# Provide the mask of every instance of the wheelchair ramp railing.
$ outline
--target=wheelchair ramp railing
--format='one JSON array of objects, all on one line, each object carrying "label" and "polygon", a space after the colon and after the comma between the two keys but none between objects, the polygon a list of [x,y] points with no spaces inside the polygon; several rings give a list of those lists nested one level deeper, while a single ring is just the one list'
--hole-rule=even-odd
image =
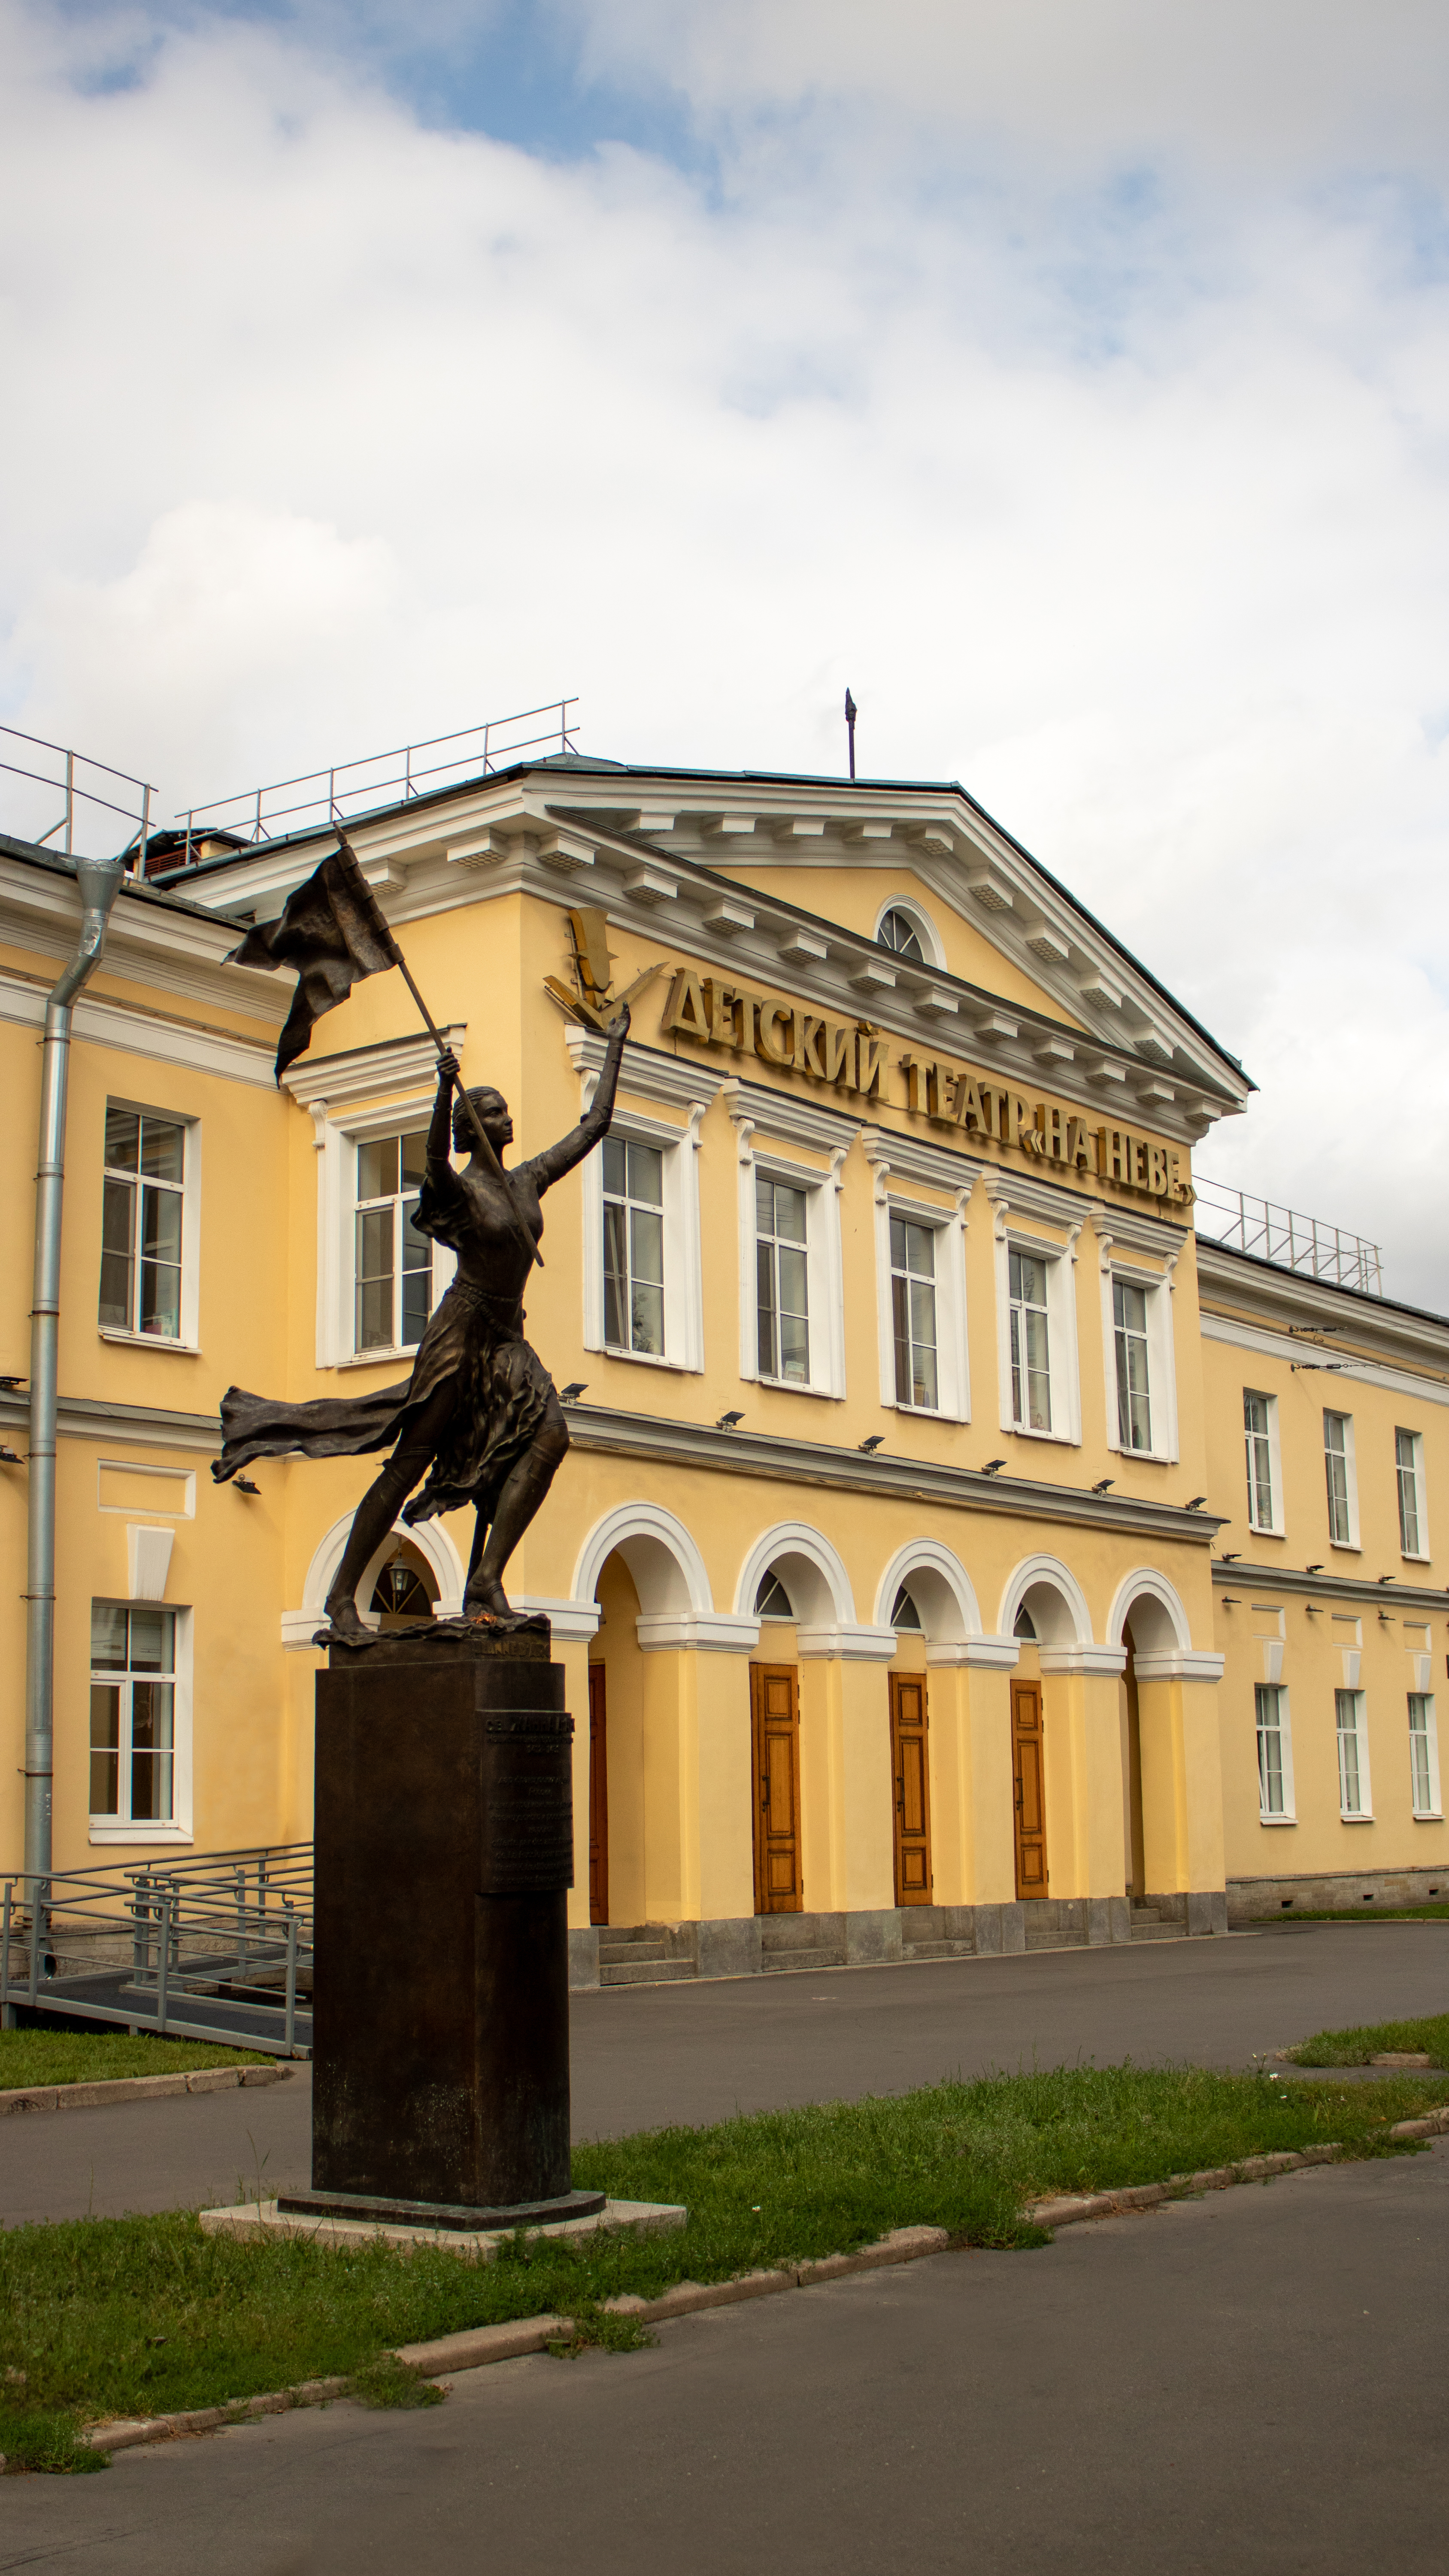
[{"label": "wheelchair ramp railing", "polygon": [[204,2040],[288,2056],[310,2056],[313,1967],[312,1845],[297,1843],[144,1863],[124,1862],[36,1879],[15,1871],[0,1878],[0,2013],[9,2028],[18,2016],[107,2023],[137,2031]]}]

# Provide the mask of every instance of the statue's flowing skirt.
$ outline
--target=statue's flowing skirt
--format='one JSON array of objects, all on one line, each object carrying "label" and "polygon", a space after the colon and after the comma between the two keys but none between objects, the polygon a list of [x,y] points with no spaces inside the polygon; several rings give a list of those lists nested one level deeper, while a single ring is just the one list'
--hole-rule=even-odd
[{"label": "statue's flowing skirt", "polygon": [[495,1311],[500,1302],[455,1279],[426,1325],[409,1380],[354,1396],[287,1404],[231,1387],[222,1401],[223,1449],[211,1472],[224,1482],[258,1457],[298,1454],[316,1458],[361,1455],[393,1447],[442,1384],[452,1383],[454,1408],[423,1489],[406,1507],[403,1516],[410,1524],[471,1503],[490,1521],[507,1476],[538,1435],[553,1390],[550,1375],[517,1328],[517,1306],[500,1322]]}]

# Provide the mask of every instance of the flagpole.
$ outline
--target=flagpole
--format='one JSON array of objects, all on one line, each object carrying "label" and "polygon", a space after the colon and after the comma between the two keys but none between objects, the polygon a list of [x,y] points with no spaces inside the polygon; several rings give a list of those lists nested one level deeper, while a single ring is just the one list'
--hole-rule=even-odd
[{"label": "flagpole", "polygon": [[[466,1088],[459,1084],[456,1093],[481,1152],[485,1167],[503,1187],[511,1210],[513,1206],[505,1172]],[[432,1017],[402,953],[394,939],[396,962],[441,1059],[446,1051],[445,1042]],[[543,1267],[543,1258],[538,1246],[528,1237],[515,1208],[514,1215],[520,1236],[526,1243],[533,1261]]]}]

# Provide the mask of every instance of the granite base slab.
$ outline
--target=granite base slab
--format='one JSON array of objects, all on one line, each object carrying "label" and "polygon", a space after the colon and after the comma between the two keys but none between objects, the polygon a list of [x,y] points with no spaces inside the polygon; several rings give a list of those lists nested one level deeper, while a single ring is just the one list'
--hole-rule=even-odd
[{"label": "granite base slab", "polygon": [[[513,2235],[513,2227],[466,2230],[433,2224],[403,2224],[282,2211],[275,2199],[199,2211],[202,2232],[258,2240],[278,2235],[307,2238],[320,2243],[343,2244],[381,2240],[401,2247],[431,2245],[486,2261]],[[686,2206],[610,2200],[595,2214],[528,2226],[530,2234],[571,2239],[602,2232],[668,2233],[685,2227],[688,2215]]]}]

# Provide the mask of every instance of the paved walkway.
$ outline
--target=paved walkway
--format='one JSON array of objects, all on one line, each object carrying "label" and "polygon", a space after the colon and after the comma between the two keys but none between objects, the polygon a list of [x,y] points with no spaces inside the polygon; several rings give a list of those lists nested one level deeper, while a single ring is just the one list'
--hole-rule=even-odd
[{"label": "paved walkway", "polygon": [[[604,1991],[573,1998],[573,2099],[576,2136],[605,2136],[675,2122],[700,2124],[751,2109],[901,2090],[954,2073],[1086,2060],[1238,2066],[1318,2029],[1449,2009],[1449,1922],[1422,1925],[1308,1926],[1247,1936],[884,1968]],[[273,2088],[53,2114],[23,2114],[0,2121],[0,2218],[9,2223],[232,2201],[239,2187],[304,2185],[310,2177],[310,2073],[303,2067]]]},{"label": "paved walkway", "polygon": [[0,2569],[92,2576],[384,2576],[402,2569],[532,2575],[579,2563],[601,2576],[918,2576],[922,2568],[1011,2576],[1032,2565],[1105,2576],[1417,2576],[1442,2560],[1449,2505],[1449,2453],[1442,2437],[1442,2320],[1449,2295],[1449,2140],[1424,2155],[1302,2174],[1068,2232],[1038,2253],[953,2255],[663,2327],[653,2351],[564,2363],[541,2357],[461,2376],[443,2409],[371,2415],[347,2403],[119,2459],[104,2477],[7,2481],[0,2491]]}]

